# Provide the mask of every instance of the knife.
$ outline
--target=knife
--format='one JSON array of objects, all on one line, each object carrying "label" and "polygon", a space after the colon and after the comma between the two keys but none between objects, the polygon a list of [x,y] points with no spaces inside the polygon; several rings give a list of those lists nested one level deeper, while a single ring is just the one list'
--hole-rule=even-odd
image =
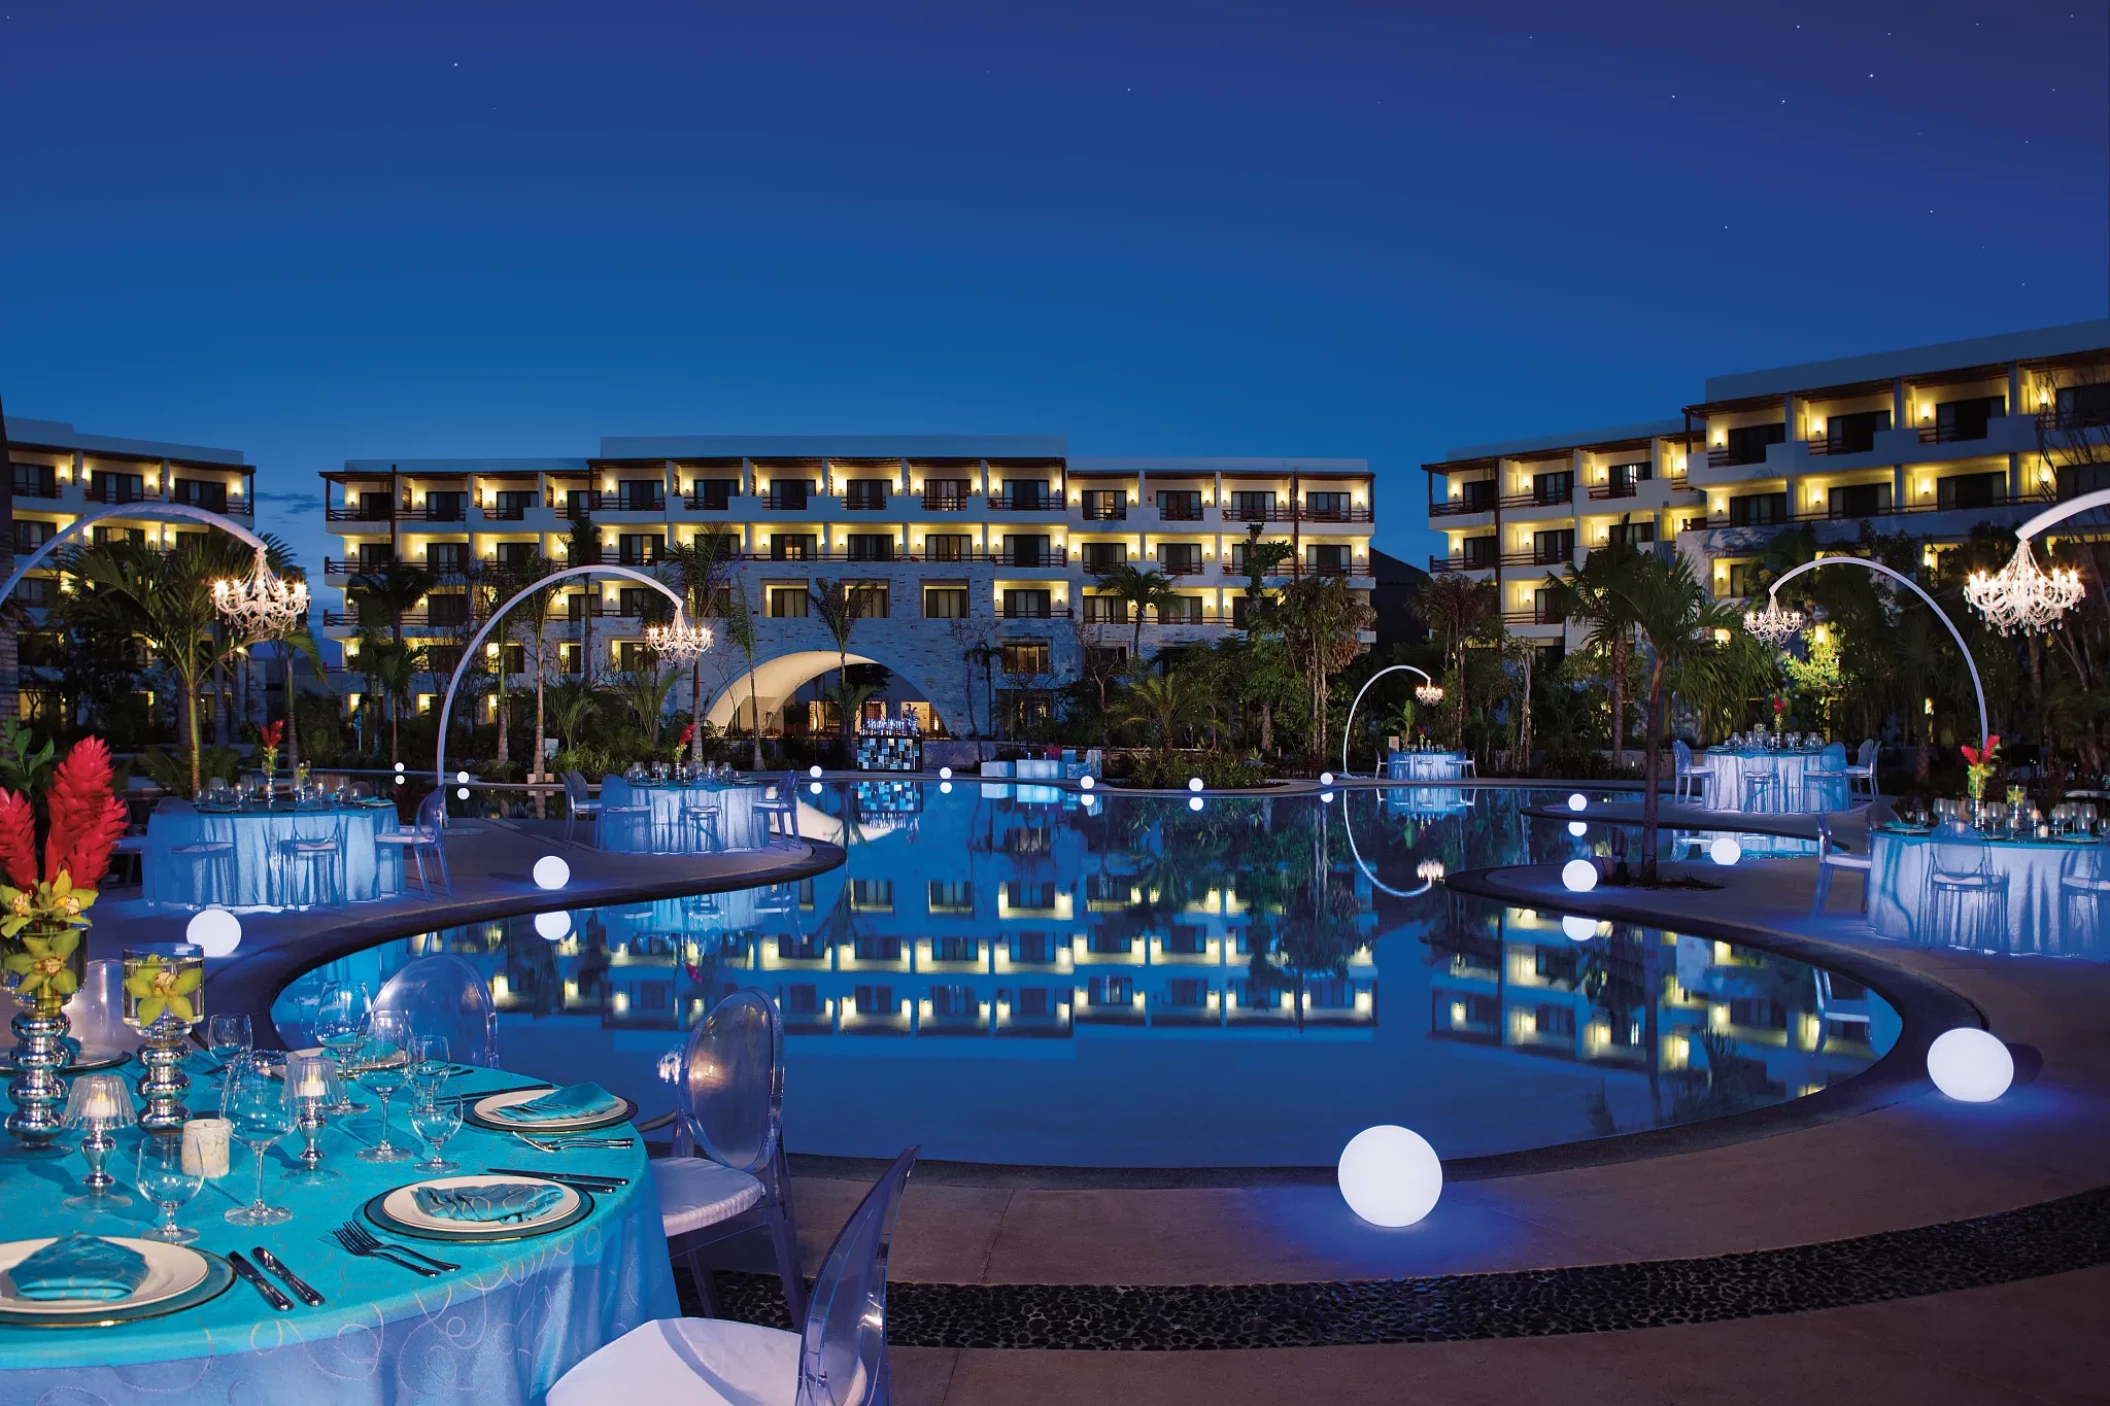
[{"label": "knife", "polygon": [[257,1260],[263,1267],[281,1280],[307,1305],[320,1307],[324,1304],[324,1297],[288,1268],[268,1249],[258,1246],[253,1252]]},{"label": "knife", "polygon": [[545,1083],[473,1091],[469,1093],[450,1095],[442,1095],[440,1101],[469,1103],[500,1094],[527,1091],[549,1091],[555,1086]]},{"label": "knife", "polygon": [[230,1252],[227,1258],[234,1271],[252,1285],[276,1311],[290,1311],[293,1306],[292,1301],[267,1280],[238,1252]]},{"label": "knife", "polygon": [[559,1172],[544,1169],[535,1171],[521,1169],[491,1168],[491,1173],[495,1175],[521,1176],[565,1184],[576,1184],[588,1189],[613,1190],[630,1184],[627,1178],[584,1173]]}]

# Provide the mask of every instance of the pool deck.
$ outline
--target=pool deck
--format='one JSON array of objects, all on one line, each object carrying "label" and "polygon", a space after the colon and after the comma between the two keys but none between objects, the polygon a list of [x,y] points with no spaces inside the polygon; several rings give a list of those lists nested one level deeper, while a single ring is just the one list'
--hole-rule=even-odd
[{"label": "pool deck", "polygon": [[[1565,894],[1549,865],[1453,875],[1454,887],[1504,901],[1767,942],[1854,968],[1890,966],[1940,997],[1945,1019],[1976,1013],[2017,1052],[2018,1084],[1998,1103],[1972,1107],[1942,1098],[1912,1066],[1935,1030],[1908,1027],[1884,1087],[1834,1116],[1762,1123],[1745,1139],[1625,1160],[1455,1181],[1423,1224],[1391,1232],[1362,1225],[1324,1182],[1141,1188],[1071,1185],[1063,1175],[952,1179],[940,1168],[912,1183],[893,1242],[895,1398],[900,1404],[1490,1401],[1607,1393],[1632,1402],[1835,1400],[1942,1402],[2104,1401],[2102,1321],[2110,1300],[2110,1203],[2091,1194],[2110,1178],[2110,965],[1913,947],[1876,938],[1856,911],[1858,876],[1839,876],[1826,917],[1809,917],[1815,861],[1786,858],[1696,870],[1720,890]],[[809,1273],[864,1186],[851,1176],[798,1176],[798,1214]],[[1473,1298],[1475,1317],[1428,1326],[1396,1302],[1419,1294],[1436,1303]],[[1393,1316],[1362,1329],[1347,1305],[1367,1298]],[[1721,1285],[1762,1287],[1709,1309]],[[2061,1249],[2045,1255],[2023,1244],[2041,1230]],[[1315,1338],[1355,1346],[1244,1346]],[[1250,1294],[1168,1286],[1273,1286]],[[1425,1275],[1416,1288],[1370,1282]],[[1567,1269],[1558,1279],[1502,1271]],[[1572,1301],[1602,1292],[1602,1311]]]}]

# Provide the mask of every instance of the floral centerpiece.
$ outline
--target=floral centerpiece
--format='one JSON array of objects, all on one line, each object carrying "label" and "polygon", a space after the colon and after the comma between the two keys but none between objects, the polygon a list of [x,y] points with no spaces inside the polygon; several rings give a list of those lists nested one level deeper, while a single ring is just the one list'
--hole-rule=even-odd
[{"label": "floral centerpiece", "polygon": [[8,881],[0,886],[0,966],[18,997],[35,1005],[40,1014],[54,1014],[79,987],[82,966],[80,930],[91,925],[86,912],[97,899],[96,887],[106,874],[112,852],[128,824],[125,807],[111,792],[111,767],[107,746],[91,737],[76,745],[56,769],[48,798],[49,821],[41,876],[36,861],[36,814],[28,797],[0,789],[0,868]]},{"label": "floral centerpiece", "polygon": [[1997,771],[1997,756],[2000,740],[1997,734],[1986,737],[1982,750],[1966,744],[1959,749],[1967,764],[1967,791],[1970,801],[1981,802],[1984,798],[1985,787]]},{"label": "floral centerpiece", "polygon": [[260,732],[260,768],[264,779],[267,805],[272,795],[280,748],[284,735],[284,721],[280,720],[265,725]]}]

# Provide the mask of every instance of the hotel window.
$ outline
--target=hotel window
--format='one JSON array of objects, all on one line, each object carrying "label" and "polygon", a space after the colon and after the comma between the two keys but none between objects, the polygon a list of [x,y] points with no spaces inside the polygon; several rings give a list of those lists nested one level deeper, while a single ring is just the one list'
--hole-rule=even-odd
[{"label": "hotel window", "polygon": [[574,621],[585,620],[589,615],[599,617],[605,613],[598,590],[591,594],[584,592],[574,592],[566,597],[566,610],[568,619]]},{"label": "hotel window", "polygon": [[1127,513],[1127,494],[1125,489],[1108,490],[1087,490],[1082,495],[1083,517],[1087,520],[1125,520]]},{"label": "hotel window", "polygon": [[980,1018],[980,999],[970,985],[935,985],[930,988],[931,1015],[960,1018]]},{"label": "hotel window", "polygon": [[810,533],[772,533],[770,541],[771,558],[777,560],[813,560],[817,554],[817,535]]},{"label": "hotel window", "polygon": [[769,506],[773,509],[802,510],[806,508],[813,489],[813,481],[802,479],[772,479],[769,488]]},{"label": "hotel window", "polygon": [[1022,932],[1013,936],[1011,957],[1014,962],[1032,965],[1054,965],[1057,959],[1057,946],[1052,936],[1046,932]]},{"label": "hotel window", "polygon": [[1163,952],[1173,955],[1200,956],[1206,952],[1206,929],[1200,925],[1190,924],[1173,924],[1163,942]]},{"label": "hotel window", "polygon": [[886,480],[854,480],[846,484],[846,508],[854,510],[883,510],[887,507],[889,485]]},{"label": "hotel window", "polygon": [[853,618],[870,619],[884,619],[890,616],[890,588],[885,582],[852,586],[847,594]]},{"label": "hotel window", "polygon": [[1194,575],[1203,572],[1201,549],[1200,543],[1160,543],[1156,550],[1156,555],[1162,570],[1171,575]]},{"label": "hotel window", "polygon": [[429,491],[425,494],[427,519],[431,521],[462,521],[466,516],[467,492],[462,490]]},{"label": "hotel window", "polygon": [[[356,515],[359,520],[372,521],[387,521],[391,518],[394,499],[392,493],[385,491],[362,491],[356,497]],[[349,508],[354,506],[351,495],[347,494]]]},{"label": "hotel window", "polygon": [[659,511],[664,509],[664,484],[658,480],[622,480],[619,485],[617,509],[624,511]]},{"label": "hotel window", "polygon": [[1725,598],[1743,598],[1751,596],[1758,587],[1758,562],[1737,562],[1729,564],[1726,575]]},{"label": "hotel window", "polygon": [[1133,1003],[1133,980],[1127,977],[1093,977],[1088,984],[1088,999],[1093,1006],[1105,1005],[1127,1007]]},{"label": "hotel window", "polygon": [[970,937],[943,936],[932,939],[933,960],[953,963],[976,962],[980,960],[980,944],[978,939]]},{"label": "hotel window", "polygon": [[1497,538],[1490,534],[1464,538],[1461,543],[1461,564],[1468,569],[1491,568],[1495,563]]},{"label": "hotel window", "polygon": [[1010,675],[1034,676],[1051,672],[1049,641],[1006,641],[1001,646],[1001,667],[1003,672]]},{"label": "hotel window", "polygon": [[1767,446],[1785,442],[1787,428],[1783,422],[1732,428],[1725,435],[1726,465],[1759,464],[1765,462]]},{"label": "hotel window", "polygon": [[1610,465],[1608,471],[1608,480],[1612,497],[1634,496],[1638,484],[1652,479],[1652,464],[1645,460]]},{"label": "hotel window", "polygon": [[1159,490],[1156,494],[1156,501],[1161,519],[1171,521],[1199,521],[1202,516],[1202,493],[1198,490]]},{"label": "hotel window", "polygon": [[561,645],[560,669],[565,676],[576,676],[581,673],[582,653],[582,646],[573,642]]},{"label": "hotel window", "polygon": [[32,553],[56,534],[56,526],[50,522],[17,518],[13,524],[13,536],[14,550],[19,554]]},{"label": "hotel window", "polygon": [[1729,502],[1729,525],[1733,527],[1773,525],[1785,522],[1790,514],[1786,491],[1772,493],[1750,494],[1732,497]]},{"label": "hotel window", "polygon": [[923,506],[929,510],[957,511],[965,509],[972,484],[969,479],[927,479],[924,484],[923,495]]},{"label": "hotel window", "polygon": [[1534,565],[1568,564],[1572,559],[1574,547],[1574,530],[1570,528],[1535,532],[1534,537]]},{"label": "hotel window", "polygon": [[924,538],[925,558],[931,561],[961,561],[974,559],[972,534],[945,534],[931,533]]},{"label": "hotel window", "polygon": [[1050,547],[1050,538],[1046,535],[1006,535],[1003,542],[1003,564],[1012,566],[1041,567],[1053,564],[1053,554]]},{"label": "hotel window", "polygon": [[430,571],[443,576],[464,574],[467,570],[469,559],[469,547],[467,543],[431,543],[426,550],[426,565]]},{"label": "hotel window", "polygon": [[395,559],[393,544],[369,544],[360,544],[356,570],[362,573],[382,570]]},{"label": "hotel window", "polygon": [[618,615],[625,618],[643,618],[651,608],[648,602],[648,597],[655,601],[665,600],[655,591],[641,587],[621,587],[618,592]]},{"label": "hotel window", "polygon": [[1081,544],[1082,562],[1085,571],[1090,574],[1100,575],[1126,564],[1126,544],[1118,542],[1091,542]]},{"label": "hotel window", "polygon": [[1089,595],[1084,598],[1085,620],[1092,623],[1123,624],[1128,623],[1128,602],[1125,598],[1109,595]]},{"label": "hotel window", "polygon": [[617,669],[626,673],[652,673],[655,657],[644,643],[624,640],[617,645]]},{"label": "hotel window", "polygon": [[619,564],[629,565],[655,564],[665,556],[665,538],[663,534],[623,534],[618,538],[619,554]]},{"label": "hotel window", "polygon": [[852,879],[851,907],[853,911],[866,912],[892,912],[894,903],[892,880]]},{"label": "hotel window", "polygon": [[768,613],[771,618],[807,618],[810,613],[810,597],[805,587],[771,587],[768,592]]},{"label": "hotel window", "polygon": [[1608,529],[1608,543],[1617,545],[1638,546],[1655,542],[1656,536],[1656,523],[1652,520],[1639,522],[1613,524]]},{"label": "hotel window", "polygon": [[570,489],[565,492],[564,499],[565,516],[574,521],[585,519],[600,506],[600,495],[597,490],[583,489]]},{"label": "hotel window", "polygon": [[[898,962],[903,959],[902,940],[897,936],[861,936],[853,939],[852,950],[855,959],[862,962]],[[891,885],[887,884],[886,906],[878,911],[891,911]]]},{"label": "hotel window", "polygon": [[1003,479],[1001,506],[1007,509],[1026,510],[1046,510],[1049,506],[1049,487],[1045,480],[1035,479]]},{"label": "hotel window", "polygon": [[12,463],[13,494],[18,497],[53,498],[58,496],[55,467],[47,464],[23,463]]},{"label": "hotel window", "polygon": [[1891,410],[1879,410],[1829,416],[1826,427],[1826,452],[1831,455],[1872,451],[1874,444],[1874,434],[1891,428]]},{"label": "hotel window", "polygon": [[1534,590],[1533,601],[1533,623],[1544,625],[1564,623],[1567,617],[1560,590],[1542,587]]},{"label": "hotel window", "polygon": [[90,498],[107,503],[126,503],[142,500],[145,495],[143,475],[95,470]]},{"label": "hotel window", "polygon": [[1349,575],[1352,570],[1350,548],[1344,545],[1327,545],[1313,544],[1307,546],[1307,569],[1314,574],[1325,575]]},{"label": "hotel window", "polygon": [[533,542],[499,542],[494,546],[494,564],[501,569],[512,570],[523,570],[532,566],[537,556],[538,544]]},{"label": "hotel window", "polygon": [[1235,628],[1244,629],[1248,628],[1254,598],[1242,593],[1232,598],[1232,623]]},{"label": "hotel window", "polygon": [[1232,492],[1230,517],[1235,520],[1262,522],[1272,520],[1276,514],[1276,493],[1272,490],[1247,490]]},{"label": "hotel window", "polygon": [[895,554],[895,539],[891,534],[879,533],[852,533],[847,536],[847,559],[854,561],[892,561]]},{"label": "hotel window", "polygon": [[1945,402],[1936,407],[1936,440],[1943,442],[1980,440],[1988,436],[1990,418],[2006,416],[2007,404],[2004,394]]},{"label": "hotel window", "polygon": [[854,988],[853,1000],[856,1014],[867,1017],[892,1015],[897,1013],[893,991],[890,986],[860,985]]},{"label": "hotel window", "polygon": [[2056,392],[2055,413],[2056,427],[2063,430],[2110,424],[2110,383],[2091,383],[2061,388]]},{"label": "hotel window", "polygon": [[929,619],[965,619],[968,614],[968,590],[963,586],[927,587],[923,590],[923,615]]},{"label": "hotel window", "polygon": [[1013,1006],[1013,1017],[1025,1017],[1044,1018],[1056,1013],[1050,990],[1045,987],[1022,987],[1016,991]]},{"label": "hotel window", "polygon": [[1833,518],[1863,518],[1887,512],[1891,505],[1892,484],[1886,482],[1832,487],[1827,492],[1827,514]]},{"label": "hotel window", "polygon": [[467,595],[461,591],[430,595],[427,600],[427,623],[435,627],[448,627],[465,625],[469,619],[469,604]]},{"label": "hotel window", "polygon": [[56,600],[56,581],[49,577],[27,577],[17,584],[14,596],[16,602],[29,608],[49,608]]},{"label": "hotel window", "polygon": [[928,880],[927,905],[930,912],[945,914],[972,914],[975,906],[972,881],[958,880]]},{"label": "hotel window", "polygon": [[730,509],[730,500],[737,488],[737,480],[725,478],[699,478],[692,482],[691,506],[707,511],[724,511]]},{"label": "hotel window", "polygon": [[1003,883],[1007,907],[1014,910],[1047,912],[1055,909],[1056,887],[1053,881],[1040,881],[1034,882],[1011,880]]},{"label": "hotel window", "polygon": [[1182,595],[1169,598],[1159,604],[1156,612],[1160,624],[1201,624],[1203,617],[1203,601],[1199,595]]},{"label": "hotel window", "polygon": [[816,933],[778,934],[776,954],[779,960],[797,960],[804,961],[823,960],[828,956],[827,940],[824,935]]},{"label": "hotel window", "polygon": [[1006,618],[1050,618],[1052,614],[1051,591],[1044,589],[1006,589],[1003,593],[1003,613]]},{"label": "hotel window", "polygon": [[1206,980],[1182,978],[1170,980],[1166,983],[1164,1005],[1176,1009],[1200,1009],[1206,1007],[1210,984]]},{"label": "hotel window", "polygon": [[1351,494],[1339,491],[1306,492],[1306,516],[1311,519],[1340,521],[1347,520],[1351,514]]},{"label": "hotel window", "polygon": [[[442,676],[450,675],[458,669],[464,653],[464,646],[457,644],[432,644],[425,648],[426,659],[421,672]],[[424,712],[430,709],[432,694],[420,695],[419,711]]]},{"label": "hotel window", "polygon": [[1467,481],[1462,486],[1462,502],[1465,510],[1471,512],[1492,510],[1495,506],[1496,486],[1492,478]]},{"label": "hotel window", "polygon": [[517,675],[527,672],[527,653],[525,644],[520,642],[509,642],[502,647],[501,656],[504,671],[509,675]]},{"label": "hotel window", "polygon": [[783,988],[782,1007],[785,1015],[794,1017],[803,1016],[808,1017],[819,1016],[821,1009],[818,987],[812,984],[792,984]]},{"label": "hotel window", "polygon": [[500,520],[511,521],[523,520],[533,501],[534,493],[529,490],[504,490],[496,493],[492,516]]},{"label": "hotel window", "polygon": [[1937,484],[1937,505],[1942,510],[1984,508],[2004,503],[2007,499],[2008,480],[2005,472],[1993,472],[1958,475],[1940,479]]},{"label": "hotel window", "polygon": [[1573,473],[1571,469],[1534,474],[1533,479],[1533,497],[1535,502],[1541,504],[1557,504],[1571,501],[1573,494]]}]

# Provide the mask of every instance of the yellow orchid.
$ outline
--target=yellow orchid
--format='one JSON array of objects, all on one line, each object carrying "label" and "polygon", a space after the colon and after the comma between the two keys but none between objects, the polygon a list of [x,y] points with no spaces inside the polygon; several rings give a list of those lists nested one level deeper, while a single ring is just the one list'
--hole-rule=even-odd
[{"label": "yellow orchid", "polygon": [[76,992],[79,982],[70,959],[80,945],[81,935],[71,927],[52,932],[26,934],[16,938],[17,950],[10,952],[0,964],[15,980],[13,984],[17,996],[25,1000],[40,996],[62,998]]},{"label": "yellow orchid", "polygon": [[151,1026],[167,1012],[187,1025],[196,1022],[198,1011],[193,999],[203,979],[202,965],[179,971],[173,968],[160,955],[149,955],[140,960],[124,978],[124,992],[135,1008],[134,1017],[141,1027]]}]

